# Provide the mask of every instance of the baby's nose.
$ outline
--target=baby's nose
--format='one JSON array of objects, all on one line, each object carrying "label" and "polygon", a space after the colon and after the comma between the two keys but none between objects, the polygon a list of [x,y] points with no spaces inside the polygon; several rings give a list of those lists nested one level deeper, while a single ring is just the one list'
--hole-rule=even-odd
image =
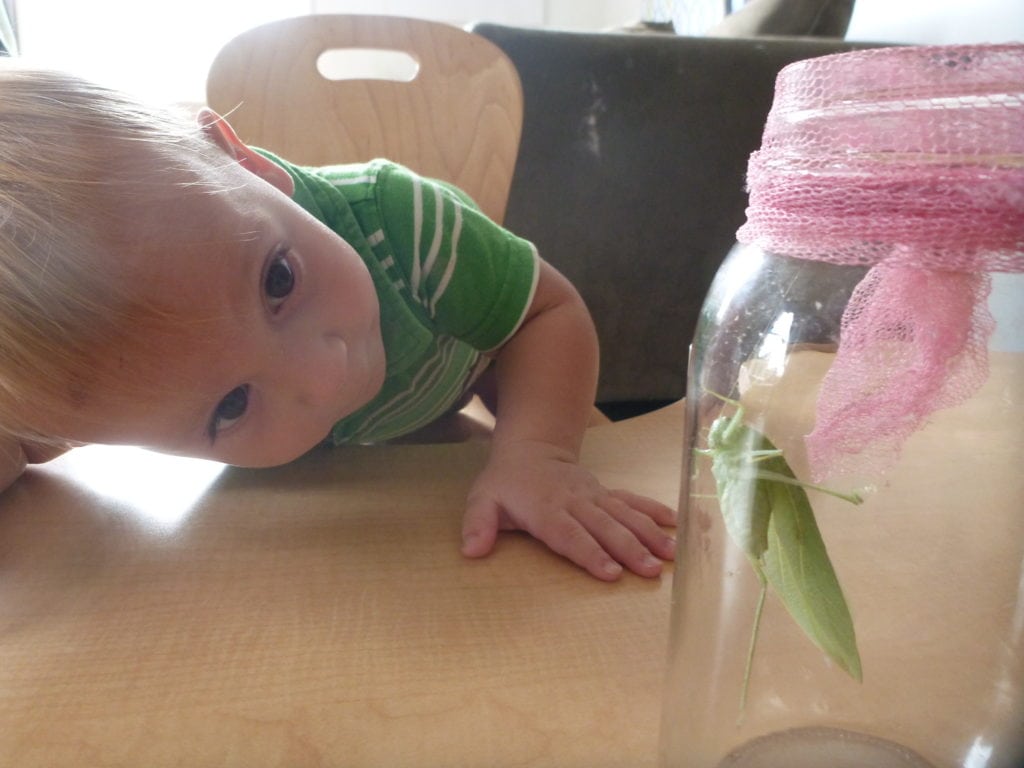
[{"label": "baby's nose", "polygon": [[294,350],[288,363],[290,368],[289,375],[296,400],[304,405],[318,407],[329,405],[339,397],[342,387],[346,368],[345,361],[345,344],[339,337],[321,337],[304,345],[300,350]]}]

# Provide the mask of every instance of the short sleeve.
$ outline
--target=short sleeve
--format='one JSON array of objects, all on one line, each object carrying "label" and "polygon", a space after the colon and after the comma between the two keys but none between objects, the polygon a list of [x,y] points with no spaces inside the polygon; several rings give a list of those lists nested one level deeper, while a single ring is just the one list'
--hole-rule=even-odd
[{"label": "short sleeve", "polygon": [[499,348],[517,330],[532,302],[539,272],[538,254],[533,245],[490,220],[460,191],[441,182],[420,177],[402,167],[389,164],[379,170],[375,192],[385,236],[390,241],[397,267],[403,274],[412,295],[438,330],[485,352]]}]

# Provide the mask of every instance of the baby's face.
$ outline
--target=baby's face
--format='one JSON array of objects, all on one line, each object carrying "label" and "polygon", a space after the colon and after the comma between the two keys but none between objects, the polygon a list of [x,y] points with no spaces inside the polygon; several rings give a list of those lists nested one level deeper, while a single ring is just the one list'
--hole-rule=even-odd
[{"label": "baby's face", "polygon": [[102,392],[89,392],[69,425],[61,425],[66,437],[80,441],[139,445],[174,454],[204,457],[244,466],[268,466],[292,460],[324,439],[336,421],[367,403],[383,385],[385,358],[379,323],[379,308],[372,281],[360,257],[348,244],[290,200],[287,177],[267,181],[235,164],[208,170],[228,191],[215,194],[188,194],[153,221],[138,223],[153,252],[128,271],[129,288],[168,313],[174,324],[156,336],[150,348],[128,354],[113,349],[100,364],[121,368],[129,378],[137,371],[158,372],[157,384],[140,399],[105,399]]}]

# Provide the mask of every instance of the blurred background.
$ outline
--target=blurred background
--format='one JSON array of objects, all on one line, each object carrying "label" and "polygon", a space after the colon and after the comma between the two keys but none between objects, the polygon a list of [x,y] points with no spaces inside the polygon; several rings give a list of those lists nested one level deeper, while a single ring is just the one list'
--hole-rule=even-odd
[{"label": "blurred background", "polygon": [[[149,2],[134,0],[0,0],[5,13],[0,14],[0,37],[6,48],[48,65],[68,70],[158,101],[200,102],[203,98],[206,72],[217,50],[236,33],[266,21],[309,13],[379,13],[429,18],[458,25],[481,21],[507,25],[581,31],[636,29],[639,21],[652,22],[676,34],[703,35],[746,4],[748,0],[429,0],[181,0]],[[933,43],[960,42],[1001,42],[1024,39],[1024,2],[1014,0],[856,0],[846,36],[848,40]],[[784,14],[787,0],[751,0],[755,3],[779,7]]]}]

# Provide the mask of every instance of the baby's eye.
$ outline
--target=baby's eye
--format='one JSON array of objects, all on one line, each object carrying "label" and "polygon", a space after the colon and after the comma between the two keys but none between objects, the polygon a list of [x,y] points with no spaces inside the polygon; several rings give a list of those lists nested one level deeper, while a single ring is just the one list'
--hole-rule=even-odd
[{"label": "baby's eye", "polygon": [[268,264],[263,277],[263,290],[271,309],[276,309],[291,294],[295,284],[295,276],[288,255],[288,250],[283,248],[274,255]]},{"label": "baby's eye", "polygon": [[239,420],[246,412],[248,404],[248,385],[242,385],[234,389],[222,398],[215,409],[208,429],[211,439],[215,439],[217,434]]}]

